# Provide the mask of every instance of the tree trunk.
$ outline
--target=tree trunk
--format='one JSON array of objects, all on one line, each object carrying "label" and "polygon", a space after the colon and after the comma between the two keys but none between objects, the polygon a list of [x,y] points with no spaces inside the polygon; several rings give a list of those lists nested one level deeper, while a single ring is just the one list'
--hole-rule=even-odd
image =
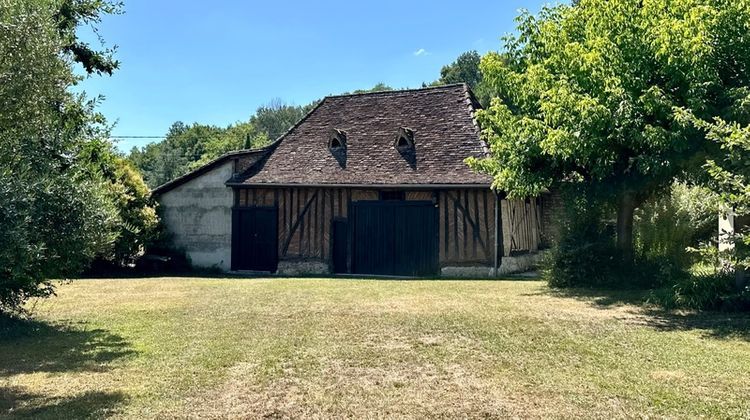
[{"label": "tree trunk", "polygon": [[633,246],[633,226],[634,214],[637,204],[636,198],[634,193],[630,191],[625,191],[620,196],[618,205],[617,226],[617,247],[626,261],[632,261],[634,255]]}]

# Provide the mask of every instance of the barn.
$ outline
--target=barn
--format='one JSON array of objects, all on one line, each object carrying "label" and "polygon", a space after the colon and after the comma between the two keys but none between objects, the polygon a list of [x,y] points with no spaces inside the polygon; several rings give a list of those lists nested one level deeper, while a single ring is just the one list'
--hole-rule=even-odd
[{"label": "barn", "polygon": [[509,200],[490,189],[491,177],[471,171],[465,163],[465,158],[486,156],[488,147],[481,139],[474,112],[480,107],[467,86],[462,84],[439,87],[325,97],[312,111],[268,147],[229,153],[194,171],[155,189],[163,220],[175,247],[185,252],[194,266],[241,272],[268,272],[283,275],[318,274],[346,274],[411,276],[464,276],[483,277],[525,270],[535,263],[548,239],[550,204],[545,199]]}]

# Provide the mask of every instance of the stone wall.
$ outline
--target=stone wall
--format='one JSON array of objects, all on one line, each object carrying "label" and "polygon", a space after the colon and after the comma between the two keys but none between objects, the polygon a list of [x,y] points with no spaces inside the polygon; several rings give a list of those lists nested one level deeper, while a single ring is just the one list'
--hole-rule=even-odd
[{"label": "stone wall", "polygon": [[233,175],[233,162],[229,161],[159,196],[160,209],[162,220],[166,228],[173,236],[173,243],[176,248],[184,250],[194,267],[217,268],[227,271],[231,269],[231,227],[234,196],[232,189],[225,186],[225,182]]},{"label": "stone wall", "polygon": [[297,276],[320,275],[329,275],[330,271],[329,264],[323,260],[313,259],[299,259],[295,260],[283,260],[279,261],[276,274],[282,276]]},{"label": "stone wall", "polygon": [[[533,253],[503,257],[502,262],[498,270],[498,276],[522,273],[534,270],[540,265],[544,256],[544,252]],[[447,266],[441,268],[441,277],[448,278],[474,278],[478,279],[494,277],[493,267],[482,265],[475,265],[471,266]]]}]

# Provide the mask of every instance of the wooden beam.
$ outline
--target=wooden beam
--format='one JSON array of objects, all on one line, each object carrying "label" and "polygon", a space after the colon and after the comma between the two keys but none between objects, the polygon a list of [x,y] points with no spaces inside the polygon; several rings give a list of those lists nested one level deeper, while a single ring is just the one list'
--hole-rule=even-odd
[{"label": "wooden beam", "polygon": [[[317,191],[307,202],[295,221],[284,244],[282,255],[286,255],[291,241],[294,234],[310,208],[312,203],[317,196]],[[300,244],[300,254],[301,252],[301,241]],[[297,199],[299,202],[299,193]]]},{"label": "wooden beam", "polygon": [[[457,210],[460,210],[463,215],[464,225],[467,223],[470,225],[473,231],[473,234],[478,241],[480,245],[483,249],[486,249],[486,243],[482,240],[479,227],[478,227],[476,222],[472,220],[469,211],[461,204],[459,199],[449,193],[447,193],[451,198],[454,202],[454,205]],[[466,248],[466,241],[464,241],[465,245]],[[464,232],[464,236],[467,234]]]}]

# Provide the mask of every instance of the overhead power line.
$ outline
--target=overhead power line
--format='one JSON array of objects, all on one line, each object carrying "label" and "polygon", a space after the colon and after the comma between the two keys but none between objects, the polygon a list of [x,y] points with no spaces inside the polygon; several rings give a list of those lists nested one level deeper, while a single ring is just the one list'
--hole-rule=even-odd
[{"label": "overhead power line", "polygon": [[166,136],[124,136],[112,135],[114,136],[110,136],[110,138],[117,139],[159,139],[166,138]]}]

